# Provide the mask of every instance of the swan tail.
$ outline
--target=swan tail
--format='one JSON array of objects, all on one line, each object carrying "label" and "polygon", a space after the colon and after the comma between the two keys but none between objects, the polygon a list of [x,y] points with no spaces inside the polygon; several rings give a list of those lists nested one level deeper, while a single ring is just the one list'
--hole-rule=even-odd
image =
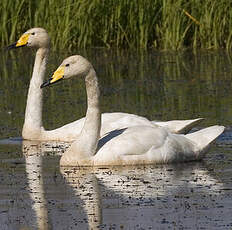
[{"label": "swan tail", "polygon": [[170,132],[178,134],[185,134],[189,132],[192,128],[196,126],[205,119],[203,118],[196,118],[198,119],[184,120],[175,120],[163,122],[161,121],[152,121],[156,124],[163,127],[167,128]]},{"label": "swan tail", "polygon": [[196,143],[197,147],[197,150],[199,154],[199,158],[201,158],[203,157],[210,146],[216,139],[220,134],[222,134],[225,128],[226,127],[222,126],[214,125],[216,126],[211,126],[195,132],[185,135],[185,137]]}]

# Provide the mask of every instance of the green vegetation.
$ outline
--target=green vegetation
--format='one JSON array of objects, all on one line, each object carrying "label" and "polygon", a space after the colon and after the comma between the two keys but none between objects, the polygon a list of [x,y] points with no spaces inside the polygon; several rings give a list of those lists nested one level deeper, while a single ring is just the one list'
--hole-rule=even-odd
[{"label": "green vegetation", "polygon": [[183,0],[97,0],[42,0],[38,1],[24,0],[1,0],[0,5],[0,19],[1,23],[0,28],[0,38],[1,46],[6,45],[13,41],[23,32],[32,27],[43,27],[47,29],[52,38],[53,46],[57,49],[67,49],[93,47],[103,47],[147,49],[151,47],[164,50],[170,49],[177,50],[189,47],[194,49],[198,48],[215,49],[222,48],[231,49],[232,45],[232,16],[231,1],[227,0],[191,0],[187,1]]}]

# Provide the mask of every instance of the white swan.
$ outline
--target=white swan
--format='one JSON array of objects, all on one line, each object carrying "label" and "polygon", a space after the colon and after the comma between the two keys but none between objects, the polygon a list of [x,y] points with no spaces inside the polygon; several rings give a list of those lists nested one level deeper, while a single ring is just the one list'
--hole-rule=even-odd
[{"label": "white swan", "polygon": [[[23,46],[34,47],[37,49],[33,72],[28,92],[26,109],[25,114],[25,119],[22,132],[23,139],[32,140],[70,141],[76,140],[83,126],[85,118],[83,118],[76,121],[53,130],[44,130],[42,123],[42,91],[40,88],[44,78],[50,43],[50,39],[45,29],[41,28],[32,28],[23,34],[16,43],[13,44],[8,47],[9,49],[23,47]],[[121,113],[104,113],[102,116],[102,125],[101,134],[117,129],[124,128],[130,126],[143,125],[152,126],[156,121],[149,121],[148,119],[133,114]],[[179,120],[163,122],[157,122],[158,125],[165,127],[172,132],[177,133],[185,133],[204,119],[198,117],[198,119],[188,120]]]},{"label": "white swan", "polygon": [[164,128],[156,125],[150,126],[136,126],[112,131],[100,139],[101,119],[101,115],[99,107],[99,93],[98,80],[94,68],[86,59],[81,56],[77,55],[65,59],[49,80],[41,85],[41,88],[52,84],[59,80],[66,79],[76,76],[85,78],[88,105],[85,122],[80,134],[75,142],[72,143],[70,148],[62,155],[60,164],[64,166],[71,166],[84,165],[88,166],[103,165],[123,165],[146,164],[162,163],[179,162],[197,160],[201,159],[204,155],[209,146],[224,130],[224,126],[213,126],[187,135],[173,134],[169,132]]}]

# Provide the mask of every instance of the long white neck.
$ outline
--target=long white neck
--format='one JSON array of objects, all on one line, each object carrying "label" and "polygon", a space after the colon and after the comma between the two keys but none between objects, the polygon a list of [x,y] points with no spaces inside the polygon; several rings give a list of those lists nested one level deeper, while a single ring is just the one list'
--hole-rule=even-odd
[{"label": "long white neck", "polygon": [[92,165],[93,156],[95,155],[100,135],[101,123],[101,115],[99,107],[99,98],[100,94],[98,86],[98,82],[96,74],[93,68],[91,68],[88,74],[85,79],[87,95],[88,105],[85,122],[80,134],[77,139],[70,147],[62,156],[60,161],[60,165],[66,166],[70,165],[70,166],[86,163],[84,164]]},{"label": "long white neck", "polygon": [[48,48],[41,48],[37,50],[36,55],[33,71],[32,77],[30,83],[27,99],[27,103],[26,107],[24,124],[23,128],[22,135],[24,139],[37,139],[40,134],[42,126],[42,100],[43,92],[41,88],[40,90],[40,86],[43,82],[49,50]]},{"label": "long white neck", "polygon": [[[92,156],[95,154],[97,147],[98,141],[100,136],[101,122],[101,115],[99,105],[99,101],[100,93],[98,85],[98,80],[96,74],[96,73],[92,67],[85,79],[86,88],[87,94],[87,109],[85,122],[80,134],[79,139],[79,148],[84,151],[87,156]],[[83,142],[83,146],[80,146],[82,144]]]}]

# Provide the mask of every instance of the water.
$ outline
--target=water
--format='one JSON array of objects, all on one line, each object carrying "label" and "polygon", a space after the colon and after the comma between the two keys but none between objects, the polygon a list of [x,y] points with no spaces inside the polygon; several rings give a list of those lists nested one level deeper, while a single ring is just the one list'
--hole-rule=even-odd
[{"label": "water", "polygon": [[[101,87],[102,111],[121,111],[139,114],[157,120],[186,119],[200,117],[208,118],[197,129],[215,124],[221,124],[227,127],[226,132],[221,136],[203,161],[183,164],[152,166],[88,168],[59,168],[59,158],[68,146],[57,143],[44,143],[25,141],[21,142],[20,139],[5,139],[9,137],[20,137],[23,124],[27,90],[33,66],[33,51],[28,51],[24,49],[6,53],[0,53],[0,74],[1,78],[0,91],[0,137],[1,141],[0,152],[0,230],[29,229],[161,229],[232,229],[232,133],[230,128],[232,115],[231,106],[232,95],[231,84],[232,73],[231,56],[222,51],[216,52],[206,51],[193,54],[188,52],[178,53],[162,53],[154,52],[141,54],[124,52],[120,53],[105,51],[100,49],[79,52],[92,62],[99,76]],[[50,130],[84,116],[86,108],[84,82],[80,80],[72,80],[63,82],[45,90],[43,118],[44,126]],[[51,54],[46,79],[55,70],[64,57],[72,54],[62,54],[58,56]]]}]

